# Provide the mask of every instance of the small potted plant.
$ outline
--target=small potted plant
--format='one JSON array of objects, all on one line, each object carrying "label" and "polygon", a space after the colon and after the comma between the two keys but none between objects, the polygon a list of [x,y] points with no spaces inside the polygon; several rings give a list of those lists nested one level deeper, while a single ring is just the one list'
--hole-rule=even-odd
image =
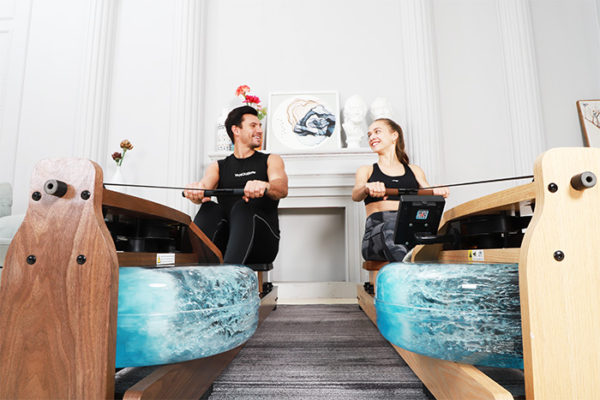
[{"label": "small potted plant", "polygon": [[[110,183],[124,183],[123,177],[122,175],[121,168],[126,152],[133,149],[133,146],[129,140],[126,139],[121,141],[120,146],[122,150],[121,152],[113,152],[112,157],[116,164],[116,169],[114,174]],[[118,187],[120,191],[124,193],[127,191],[122,187]]]}]

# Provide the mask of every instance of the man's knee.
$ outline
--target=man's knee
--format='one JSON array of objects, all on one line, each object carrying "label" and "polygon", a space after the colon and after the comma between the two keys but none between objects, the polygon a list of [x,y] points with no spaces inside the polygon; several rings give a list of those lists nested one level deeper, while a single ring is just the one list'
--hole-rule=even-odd
[{"label": "man's knee", "polygon": [[224,218],[224,213],[221,206],[213,201],[210,201],[202,204],[193,221],[197,226],[201,227],[205,223],[214,224]]},{"label": "man's knee", "polygon": [[231,210],[231,219],[232,221],[240,219],[246,220],[251,219],[256,212],[256,207],[249,203],[242,201],[237,201],[233,206]]},{"label": "man's knee", "polygon": [[199,210],[196,215],[196,217],[197,217],[204,214],[211,213],[215,211],[219,208],[218,204],[212,201],[207,201],[209,202],[202,203],[202,204]]},{"label": "man's knee", "polygon": [[209,201],[201,204],[200,211],[204,210],[202,211],[206,212],[213,211],[216,209],[220,208],[219,204],[213,201]]}]

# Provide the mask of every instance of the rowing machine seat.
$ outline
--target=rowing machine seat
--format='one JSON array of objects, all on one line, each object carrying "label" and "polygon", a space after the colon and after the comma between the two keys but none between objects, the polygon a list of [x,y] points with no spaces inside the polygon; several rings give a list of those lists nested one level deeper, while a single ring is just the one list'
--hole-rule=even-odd
[{"label": "rowing machine seat", "polygon": [[264,264],[252,264],[246,265],[250,268],[255,271],[269,271],[273,269],[273,264],[271,263],[266,263]]},{"label": "rowing machine seat", "polygon": [[390,261],[371,260],[367,260],[363,262],[363,264],[362,268],[368,271],[378,271],[384,266],[390,263]]}]

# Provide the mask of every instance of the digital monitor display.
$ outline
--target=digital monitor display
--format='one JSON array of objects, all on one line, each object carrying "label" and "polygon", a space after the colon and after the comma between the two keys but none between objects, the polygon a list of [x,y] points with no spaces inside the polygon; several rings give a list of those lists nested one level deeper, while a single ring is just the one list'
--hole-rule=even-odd
[{"label": "digital monitor display", "polygon": [[395,230],[395,243],[404,245],[409,249],[420,243],[417,236],[424,235],[432,236],[437,234],[438,229],[445,205],[445,199],[441,196],[425,195],[401,195]]}]

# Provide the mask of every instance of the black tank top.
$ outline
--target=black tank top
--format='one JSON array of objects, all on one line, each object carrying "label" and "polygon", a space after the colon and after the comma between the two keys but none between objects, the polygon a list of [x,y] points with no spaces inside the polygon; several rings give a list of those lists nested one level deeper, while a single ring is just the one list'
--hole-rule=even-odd
[{"label": "black tank top", "polygon": [[[252,156],[242,159],[238,159],[232,154],[224,159],[218,161],[219,171],[219,177],[218,188],[244,188],[247,182],[251,180],[255,180],[268,181],[267,168],[267,162],[269,155],[261,152],[256,151]],[[278,224],[278,200],[274,200],[267,196],[256,199],[251,199],[250,203],[261,209],[268,220],[272,228],[279,229]],[[217,196],[218,201],[225,209],[228,216],[234,204],[239,201],[243,201],[240,196]]]},{"label": "black tank top", "polygon": [[[419,185],[414,174],[408,164],[402,163],[404,167],[405,171],[404,175],[398,176],[390,176],[383,173],[376,162],[374,163],[372,173],[367,182],[383,182],[386,188],[397,188],[418,189]],[[368,196],[364,199],[365,205],[373,202],[382,201],[382,198]],[[387,200],[400,200],[400,196],[389,196]]]}]

